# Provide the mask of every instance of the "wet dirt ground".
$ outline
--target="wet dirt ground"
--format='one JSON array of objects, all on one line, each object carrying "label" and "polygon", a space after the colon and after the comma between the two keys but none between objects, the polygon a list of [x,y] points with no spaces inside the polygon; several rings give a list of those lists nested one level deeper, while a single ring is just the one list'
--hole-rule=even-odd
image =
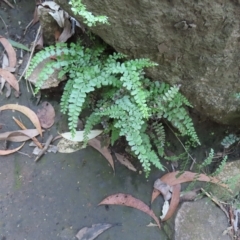
[{"label": "wet dirt ground", "polygon": [[[104,233],[96,239],[103,240],[130,240],[134,239],[143,240],[172,239],[173,228],[171,224],[165,224],[161,230],[155,227],[145,227],[153,220],[147,215],[137,210],[131,208],[118,206],[98,206],[99,202],[107,196],[120,192],[130,194],[146,203],[150,204],[153,181],[165,173],[154,170],[147,180],[143,174],[139,174],[140,166],[137,173],[132,172],[116,162],[116,170],[115,175],[102,155],[90,147],[72,154],[51,153],[47,154],[36,164],[32,155],[32,148],[26,144],[19,152],[0,158],[0,240],[67,240],[74,239],[77,232],[83,227],[98,223],[118,224]],[[28,44],[34,39],[36,28],[30,29],[24,38],[22,34],[25,26],[31,21],[35,5],[33,1],[23,0],[18,2],[13,10],[3,2],[0,3],[0,15],[4,22],[0,20],[0,35]],[[204,159],[205,151],[215,145],[219,145],[220,137],[226,133],[226,128],[221,128],[213,123],[205,123],[205,127],[199,132],[201,140],[207,137],[207,141],[203,142],[201,149],[195,155],[200,159]],[[12,95],[8,100],[3,93],[0,97],[0,105],[16,103],[26,106],[36,111],[38,107],[30,92],[27,92],[25,81],[23,79],[20,84],[22,94],[18,99]],[[20,113],[9,111],[0,112],[0,122],[2,126],[0,133],[19,129],[11,118],[14,116],[21,119],[28,128],[33,128],[32,123]],[[65,118],[60,114],[58,102],[53,98],[46,96],[54,107],[57,114],[54,126],[44,133],[44,142],[50,134],[57,135],[57,131],[64,125]],[[160,213],[160,204],[163,200],[157,200],[152,207],[158,217]],[[19,144],[10,144],[10,149]]]}]

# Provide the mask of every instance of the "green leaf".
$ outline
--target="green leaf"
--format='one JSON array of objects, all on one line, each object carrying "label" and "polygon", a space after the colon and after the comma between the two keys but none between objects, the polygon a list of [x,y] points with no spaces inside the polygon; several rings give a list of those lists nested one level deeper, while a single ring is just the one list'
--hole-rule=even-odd
[{"label": "green leaf", "polygon": [[8,39],[8,40],[12,46],[17,48],[25,50],[31,52],[31,50],[29,48],[22,44],[10,39]]}]

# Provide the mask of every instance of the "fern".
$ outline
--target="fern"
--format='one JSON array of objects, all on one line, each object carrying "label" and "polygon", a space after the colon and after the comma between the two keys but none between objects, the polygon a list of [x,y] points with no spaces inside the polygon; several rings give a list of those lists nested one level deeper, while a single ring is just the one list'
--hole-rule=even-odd
[{"label": "fern", "polygon": [[163,118],[167,119],[174,126],[179,130],[182,136],[188,135],[193,143],[201,144],[194,128],[193,123],[186,110],[183,105],[191,106],[191,105],[186,98],[182,96],[179,92],[179,86],[175,86],[171,87],[164,83],[159,86],[159,83],[155,82],[150,87],[150,101],[153,105],[152,111],[152,115],[153,115],[160,119]]},{"label": "fern", "polygon": [[[32,72],[40,62],[53,56],[55,58],[49,62],[40,74],[36,86],[36,92],[39,90],[44,82],[55,69],[61,69],[59,76],[68,73],[69,80],[65,86],[60,105],[63,113],[68,115],[68,122],[69,128],[74,136],[77,124],[79,115],[83,109],[87,106],[86,101],[88,100],[91,93],[97,93],[98,97],[95,104],[93,104],[93,113],[87,118],[84,135],[84,144],[86,147],[88,134],[96,124],[101,123],[103,118],[105,123],[109,120],[110,124],[106,124],[107,132],[112,131],[112,145],[118,136],[124,136],[126,139],[132,151],[139,159],[146,173],[149,173],[152,165],[162,170],[163,168],[158,156],[162,157],[164,154],[165,132],[162,124],[160,121],[164,118],[171,122],[179,131],[183,136],[186,135],[192,139],[192,142],[199,143],[197,135],[194,129],[193,124],[183,105],[191,106],[187,99],[180,94],[178,86],[170,86],[164,83],[152,82],[148,79],[144,77],[144,67],[154,67],[156,64],[147,59],[125,60],[125,56],[119,53],[115,53],[111,55],[104,54],[104,48],[97,46],[91,49],[72,43],[69,47],[65,44],[59,43],[55,46],[51,46],[36,54],[32,60],[25,77],[29,77]],[[152,134],[148,135],[148,129],[146,124],[151,118],[156,122],[152,124]],[[153,149],[150,139],[152,139],[158,149],[158,155]]]},{"label": "fern", "polygon": [[222,172],[226,164],[228,158],[227,155],[223,158],[223,159],[218,167],[215,171],[216,172],[212,173],[212,176],[216,176]]},{"label": "fern", "polygon": [[75,15],[77,14],[83,17],[84,21],[89,27],[97,25],[95,24],[97,23],[108,23],[108,18],[105,16],[95,16],[90,12],[86,10],[86,6],[80,1],[82,0],[72,0],[68,3],[73,6],[71,8],[71,9]]},{"label": "fern", "polygon": [[213,160],[214,155],[214,151],[215,150],[211,149],[208,157],[200,164],[198,168],[199,168],[199,172],[200,171],[211,164]]},{"label": "fern", "polygon": [[156,122],[152,123],[149,135],[152,140],[154,144],[157,149],[159,156],[162,157],[164,156],[164,152],[165,138],[165,131],[163,126],[161,122]]}]

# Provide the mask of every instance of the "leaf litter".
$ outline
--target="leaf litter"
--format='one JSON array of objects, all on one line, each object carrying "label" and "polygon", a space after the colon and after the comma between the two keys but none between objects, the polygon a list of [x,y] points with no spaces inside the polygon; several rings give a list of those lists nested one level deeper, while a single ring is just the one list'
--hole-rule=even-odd
[{"label": "leaf litter", "polygon": [[0,68],[0,76],[4,78],[4,80],[6,80],[18,93],[19,91],[19,84],[17,80],[14,75],[7,70],[3,69]]},{"label": "leaf litter", "polygon": [[80,230],[77,234],[76,236],[78,239],[79,240],[93,240],[102,233],[108,229],[114,226],[114,225],[106,223],[100,223],[98,224],[94,224],[90,227],[85,227]]},{"label": "leaf litter", "polygon": [[23,147],[25,143],[22,144],[22,145],[14,149],[8,150],[0,150],[0,156],[3,156],[11,154],[18,151],[19,150]]},{"label": "leaf litter", "polygon": [[88,143],[90,146],[94,148],[102,154],[107,160],[111,166],[113,170],[114,171],[115,171],[113,159],[111,154],[108,148],[104,146],[102,148],[101,144],[100,140],[99,140],[95,138],[94,138],[90,140],[89,139]]},{"label": "leaf litter", "polygon": [[75,142],[62,138],[58,143],[57,145],[58,149],[59,152],[62,153],[70,153],[75,152],[82,149],[83,143],[79,142]]},{"label": "leaf litter", "polygon": [[116,194],[109,196],[100,202],[98,205],[105,205],[103,204],[110,205],[119,205],[131,207],[139,210],[147,214],[153,218],[157,224],[160,229],[160,224],[159,220],[154,213],[145,203],[138,199],[130,195],[121,193],[117,193],[119,194]]},{"label": "leaf litter", "polygon": [[14,68],[16,65],[17,60],[16,55],[16,53],[14,49],[10,43],[7,39],[1,36],[0,37],[0,41],[1,43],[4,47],[8,55],[9,61],[9,67],[10,67]]},{"label": "leaf litter", "polygon": [[7,104],[5,105],[0,107],[0,111],[7,110],[16,110],[21,112],[27,116],[31,121],[38,131],[41,136],[42,136],[42,131],[40,123],[38,118],[34,111],[33,111],[27,107],[23,106],[24,105],[12,104]]},{"label": "leaf litter", "polygon": [[194,181],[202,181],[214,183],[219,185],[225,188],[229,189],[227,185],[222,183],[219,179],[202,174],[186,171],[182,173],[181,174],[179,171],[175,172],[167,173],[159,179],[155,181],[154,185],[154,189],[152,193],[152,198],[151,202],[153,202],[161,193],[166,201],[170,200],[169,199],[170,193],[171,195],[171,201],[169,207],[166,212],[166,207],[163,211],[164,213],[162,217],[162,221],[165,221],[169,219],[173,215],[176,210],[178,206],[180,201],[180,197],[181,183],[189,182]]},{"label": "leaf litter", "polygon": [[[66,139],[71,141],[78,142],[82,142],[84,139],[84,131],[76,131],[75,135],[76,136],[72,137],[72,133],[71,132],[61,133],[61,136]],[[94,138],[99,135],[104,131],[100,130],[93,130],[87,135],[88,139],[90,139]]]},{"label": "leaf litter", "polygon": [[12,131],[8,132],[0,133],[0,140],[6,141],[17,142],[21,142],[26,141],[40,134],[39,133],[37,130],[38,129],[27,129],[25,130],[20,130]]},{"label": "leaf litter", "polygon": [[45,101],[41,104],[41,108],[37,110],[37,115],[39,119],[41,126],[46,129],[50,128],[54,123],[55,119],[55,111],[53,107],[50,103]]},{"label": "leaf litter", "polygon": [[115,154],[115,155],[117,159],[121,164],[125,166],[129,169],[135,172],[138,170],[133,166],[133,165],[127,158],[120,154],[116,153]]}]

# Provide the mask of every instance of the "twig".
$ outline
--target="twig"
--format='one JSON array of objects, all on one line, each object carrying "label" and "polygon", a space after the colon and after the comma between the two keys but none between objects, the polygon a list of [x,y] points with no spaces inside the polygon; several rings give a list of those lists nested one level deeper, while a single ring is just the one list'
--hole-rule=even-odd
[{"label": "twig", "polygon": [[39,26],[35,39],[33,43],[32,49],[29,57],[28,62],[24,70],[18,80],[18,82],[21,80],[29,66],[31,60],[34,52],[37,40],[41,30],[41,26]]},{"label": "twig", "polygon": [[201,187],[201,191],[208,197],[217,205],[219,206],[221,210],[225,213],[228,219],[230,219],[229,213],[227,211],[224,207],[216,197],[211,195],[202,188]]},{"label": "twig", "polygon": [[24,37],[28,29],[31,25],[33,22],[33,18],[28,25],[26,27],[24,33]]},{"label": "twig", "polygon": [[32,157],[30,155],[20,151],[18,151],[18,153],[29,157],[30,158]]},{"label": "twig", "polygon": [[184,145],[175,133],[169,125],[165,122],[165,123],[173,133],[180,143],[184,149],[185,151],[192,160],[195,164],[196,162],[196,161],[190,154],[187,150]]},{"label": "twig", "polygon": [[[19,121],[19,120],[14,117],[13,118],[13,119],[16,123],[21,129],[26,130],[27,129],[23,124],[23,123]],[[39,141],[34,137],[32,138],[31,138],[36,145],[41,149],[43,149],[43,147]]]},{"label": "twig", "polygon": [[53,138],[53,135],[50,135],[47,140],[44,147],[39,153],[35,160],[36,163],[47,150]]},{"label": "twig", "polygon": [[9,35],[8,32],[8,28],[5,22],[1,16],[0,17],[1,19],[4,24],[5,27],[7,32],[7,35]]},{"label": "twig", "polygon": [[12,8],[14,9],[14,6],[6,0],[3,0],[4,2]]}]

